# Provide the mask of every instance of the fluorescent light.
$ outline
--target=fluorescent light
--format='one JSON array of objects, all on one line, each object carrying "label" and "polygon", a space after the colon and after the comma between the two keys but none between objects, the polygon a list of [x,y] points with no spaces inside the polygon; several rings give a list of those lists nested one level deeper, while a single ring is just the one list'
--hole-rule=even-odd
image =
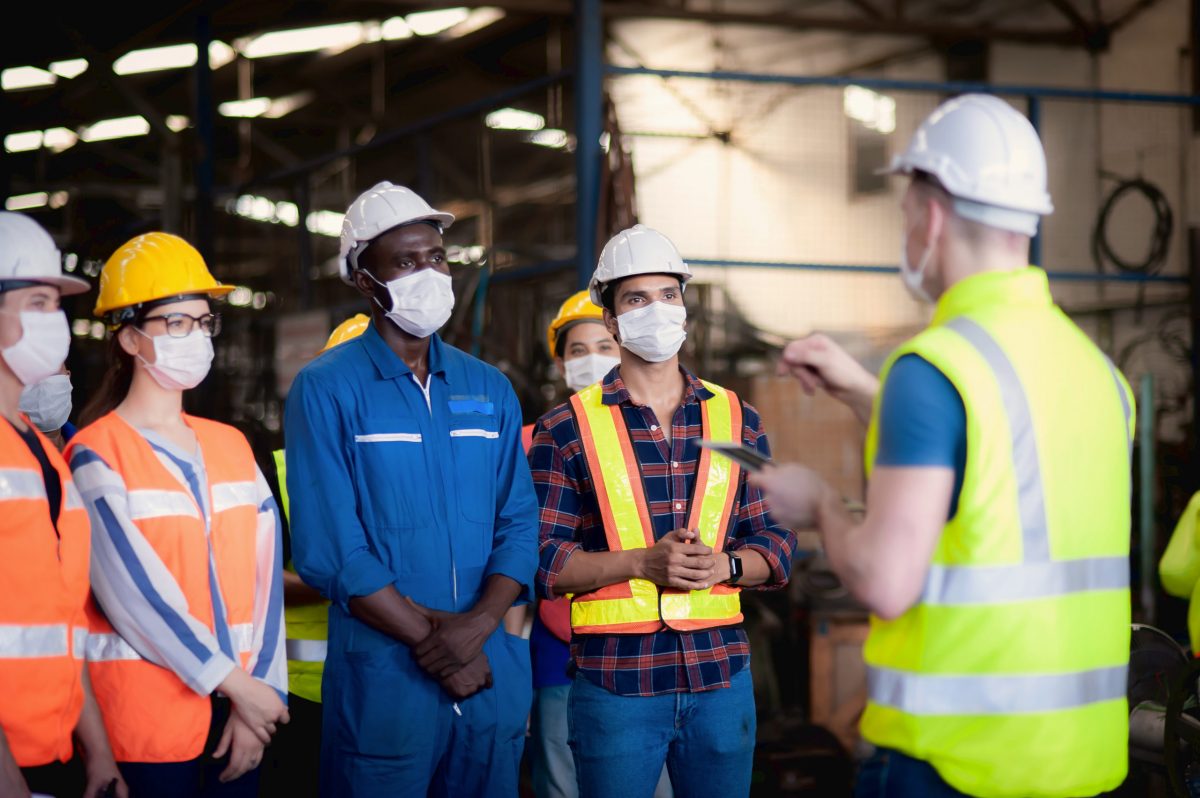
[{"label": "fluorescent light", "polygon": [[91,320],[81,318],[79,319],[75,319],[72,323],[72,332],[77,337],[86,337],[90,331],[91,325]]},{"label": "fluorescent light", "polygon": [[143,135],[149,134],[150,126],[143,116],[138,115],[104,120],[83,129],[80,136],[84,142],[91,142],[109,140],[119,138]]},{"label": "fluorescent light", "polygon": [[313,92],[304,91],[271,100],[268,107],[262,114],[265,118],[278,119],[310,103],[314,98]]},{"label": "fluorescent light", "polygon": [[217,107],[220,114],[227,117],[252,118],[260,116],[270,108],[271,99],[266,97],[259,97],[249,99],[223,102]]},{"label": "fluorescent light", "polygon": [[88,66],[87,60],[82,58],[78,58],[55,62],[50,63],[50,71],[57,76],[68,79],[73,79],[87,70]]},{"label": "fluorescent light", "polygon": [[197,48],[195,44],[187,43],[131,51],[117,59],[113,65],[113,71],[119,75],[137,74],[165,70],[192,67],[197,62]]},{"label": "fluorescent light", "polygon": [[414,35],[412,29],[403,17],[393,17],[383,22],[381,29],[381,35],[383,39],[388,41],[401,40],[410,38]]},{"label": "fluorescent light", "polygon": [[78,135],[73,131],[64,127],[56,127],[45,130],[42,145],[57,153],[70,148],[76,144],[78,140]]},{"label": "fluorescent light", "polygon": [[542,115],[514,108],[509,107],[496,110],[488,114],[485,121],[487,126],[492,129],[536,131],[545,128],[545,120]]},{"label": "fluorescent light", "polygon": [[311,232],[331,237],[340,237],[344,214],[325,210],[311,212],[306,218],[306,227]]},{"label": "fluorescent light", "polygon": [[89,333],[91,338],[97,340],[104,340],[106,330],[104,322],[94,321],[91,325]]},{"label": "fluorescent light", "polygon": [[545,129],[532,132],[527,136],[526,140],[534,144],[545,147],[556,149],[562,149],[566,147],[569,140],[569,136],[564,130],[558,129]]},{"label": "fluorescent light", "polygon": [[168,128],[174,132],[180,132],[190,126],[190,119],[184,115],[169,115],[166,119],[166,124]]},{"label": "fluorescent light", "polygon": [[451,28],[466,20],[470,13],[468,9],[462,7],[452,8],[411,13],[406,16],[406,21],[414,33],[420,36],[431,36]]},{"label": "fluorescent light", "polygon": [[15,133],[5,136],[4,143],[4,148],[7,152],[12,153],[24,152],[38,149],[42,146],[43,140],[43,132],[37,130],[25,132]]},{"label": "fluorescent light", "polygon": [[209,50],[209,61],[210,69],[215,70],[229,63],[235,59],[236,55],[236,51],[223,41],[215,40],[210,43]]},{"label": "fluorescent light", "polygon": [[228,296],[226,300],[228,304],[237,307],[244,307],[249,305],[253,298],[253,291],[249,287],[243,286],[237,286]]},{"label": "fluorescent light", "polygon": [[364,40],[364,27],[362,23],[354,22],[266,33],[252,39],[241,48],[242,54],[248,58],[258,58],[331,49],[344,49],[358,44]]},{"label": "fluorescent light", "polygon": [[843,98],[843,108],[845,115],[860,122],[866,127],[887,134],[895,130],[895,98],[877,93],[864,87],[851,85],[845,88]]},{"label": "fluorescent light", "polygon": [[8,197],[5,203],[6,210],[13,211],[17,211],[43,207],[48,203],[49,195],[45,192],[34,192],[21,195],[16,195]]},{"label": "fluorescent light", "polygon": [[283,224],[290,227],[296,227],[299,223],[299,207],[294,203],[286,201],[282,201],[275,204],[274,219]]},{"label": "fluorescent light", "polygon": [[482,7],[470,11],[466,19],[450,28],[447,32],[447,37],[458,38],[467,35],[494,23],[505,17],[505,12],[501,9],[490,7]]},{"label": "fluorescent light", "polygon": [[53,73],[33,66],[21,66],[2,70],[0,74],[0,87],[7,91],[50,86],[56,82],[57,78]]}]

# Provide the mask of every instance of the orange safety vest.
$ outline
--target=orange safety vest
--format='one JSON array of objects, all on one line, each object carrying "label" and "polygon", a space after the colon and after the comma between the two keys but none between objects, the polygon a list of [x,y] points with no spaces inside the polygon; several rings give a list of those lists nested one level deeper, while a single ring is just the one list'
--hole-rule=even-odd
[{"label": "orange safety vest", "polygon": [[[570,400],[602,519],[608,551],[619,551],[651,547],[656,541],[644,488],[633,445],[619,404],[603,405],[603,386],[597,383],[572,396]],[[696,591],[662,588],[645,579],[633,579],[571,597],[571,628],[578,634],[647,634],[669,628],[679,631],[692,631],[740,623],[743,617],[740,611],[739,588],[723,584]],[[687,528],[699,530],[700,540],[717,552],[723,552],[727,536],[735,520],[741,469],[736,463],[705,448],[701,450],[689,506]],[[701,403],[704,439],[742,442],[742,406],[736,394],[713,383],[703,383],[714,395]]]},{"label": "orange safety vest", "polygon": [[[196,435],[207,474],[211,523],[209,531],[191,493],[166,469],[143,436],[114,411],[79,432],[70,444],[89,447],[125,480],[131,519],[177,582],[187,601],[189,614],[213,630],[213,606],[209,578],[210,543],[231,639],[245,669],[253,646],[253,620],[257,565],[256,539],[257,515],[256,463],[245,437],[233,427],[188,415],[184,420]],[[201,755],[211,724],[210,697],[196,694],[172,671],[143,659],[113,628],[93,599],[88,605],[88,666],[93,688],[118,762],[183,762]]]},{"label": "orange safety vest", "polygon": [[62,499],[56,532],[53,526],[41,466],[15,429],[9,423],[0,423],[0,552],[0,585],[4,586],[0,606],[0,725],[18,767],[35,767],[72,758],[72,736],[83,704],[81,675],[87,632],[84,610],[89,588],[90,523],[65,461],[54,446],[40,433],[36,434],[62,485]]}]

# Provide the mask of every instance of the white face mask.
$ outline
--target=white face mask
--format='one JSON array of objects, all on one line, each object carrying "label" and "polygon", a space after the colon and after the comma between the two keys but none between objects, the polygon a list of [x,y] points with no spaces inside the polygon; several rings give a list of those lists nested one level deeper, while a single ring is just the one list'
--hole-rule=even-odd
[{"label": "white face mask", "polygon": [[920,302],[933,303],[934,299],[928,292],[924,286],[925,273],[931,259],[933,252],[932,246],[927,246],[923,252],[915,270],[910,268],[907,255],[907,234],[902,241],[900,257],[900,276],[905,287],[913,298]]},{"label": "white face mask", "polygon": [[687,319],[685,306],[654,302],[647,306],[626,312],[617,317],[621,345],[648,362],[663,362],[676,355],[686,338],[684,323]]},{"label": "white face mask", "polygon": [[48,434],[60,430],[66,423],[72,409],[72,384],[69,376],[64,374],[55,374],[41,381],[25,387],[20,397],[19,408],[41,432]]},{"label": "white face mask", "polygon": [[17,343],[3,350],[0,354],[23,385],[29,386],[59,372],[68,354],[71,336],[66,316],[62,311],[49,312],[23,311],[19,313],[23,332]]},{"label": "white face mask", "polygon": [[155,363],[147,362],[140,354],[136,355],[153,379],[165,390],[190,390],[202,382],[209,372],[214,355],[212,340],[196,327],[187,336],[176,338],[168,335],[150,336],[135,327],[139,333],[153,341],[155,355]]},{"label": "white face mask", "polygon": [[572,391],[577,392],[601,380],[615,367],[620,364],[620,358],[594,353],[564,361],[564,376],[566,384]]},{"label": "white face mask", "polygon": [[387,289],[391,299],[391,309],[386,308],[375,298],[376,303],[385,311],[387,317],[401,329],[418,338],[428,337],[442,327],[451,316],[455,303],[451,276],[430,268],[425,268],[413,274],[382,283],[368,272],[364,271],[375,283]]}]

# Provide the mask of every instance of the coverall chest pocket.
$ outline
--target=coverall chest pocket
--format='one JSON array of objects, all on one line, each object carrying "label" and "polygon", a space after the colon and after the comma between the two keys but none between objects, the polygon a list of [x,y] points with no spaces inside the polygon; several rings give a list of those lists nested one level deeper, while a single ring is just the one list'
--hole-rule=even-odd
[{"label": "coverall chest pocket", "polygon": [[424,448],[426,444],[416,419],[400,416],[374,416],[364,418],[354,437],[355,475],[364,494],[360,510],[366,523],[375,527],[408,528],[427,526],[433,521],[428,491],[428,475]]},{"label": "coverall chest pocket", "polygon": [[495,518],[497,468],[500,439],[496,415],[481,413],[457,413],[451,415],[449,435],[460,511],[467,520],[490,524]]}]

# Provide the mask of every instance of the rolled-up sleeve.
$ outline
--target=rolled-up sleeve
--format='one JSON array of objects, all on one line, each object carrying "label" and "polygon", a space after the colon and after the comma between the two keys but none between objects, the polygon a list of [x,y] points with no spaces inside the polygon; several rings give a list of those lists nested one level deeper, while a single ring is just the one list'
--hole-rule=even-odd
[{"label": "rolled-up sleeve", "polygon": [[338,406],[335,387],[307,372],[300,372],[290,390],[285,411],[287,489],[289,494],[293,563],[303,580],[348,612],[350,599],[373,594],[393,583],[395,576],[370,547],[366,533],[356,511],[357,501],[345,438],[347,434]]},{"label": "rolled-up sleeve", "polygon": [[[771,572],[770,578],[763,585],[742,587],[745,590],[773,590],[783,588],[788,581],[797,540],[794,532],[779,525],[772,519],[761,490],[748,484],[743,477],[738,517],[728,549],[733,550],[752,550],[757,552],[766,560]],[[761,418],[748,404],[745,408],[745,429],[744,442],[754,447],[768,459],[771,455],[769,441],[762,427]]]},{"label": "rolled-up sleeve", "polygon": [[554,593],[555,581],[574,553],[582,546],[577,540],[577,534],[582,524],[581,502],[576,478],[567,472],[567,464],[550,430],[540,420],[535,428],[533,442],[528,455],[531,474],[539,508],[539,560],[536,585],[538,596],[548,599],[558,598]]},{"label": "rolled-up sleeve", "polygon": [[522,592],[515,603],[522,604],[532,602],[534,577],[537,567],[538,514],[536,501],[527,463],[522,451],[520,409],[512,389],[506,385],[502,389],[504,397],[500,422],[500,453],[497,477],[497,506],[492,548],[485,576],[499,574],[512,579],[522,585]]}]

